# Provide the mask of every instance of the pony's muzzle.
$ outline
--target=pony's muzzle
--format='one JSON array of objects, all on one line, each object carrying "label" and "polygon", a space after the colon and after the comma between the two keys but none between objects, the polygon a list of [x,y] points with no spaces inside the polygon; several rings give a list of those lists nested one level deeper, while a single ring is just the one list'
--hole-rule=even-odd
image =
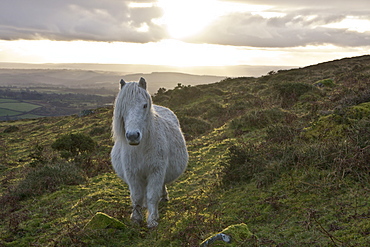
[{"label": "pony's muzzle", "polygon": [[139,131],[133,131],[129,132],[130,131],[126,132],[126,138],[129,144],[132,145],[139,145],[141,140],[141,135]]}]

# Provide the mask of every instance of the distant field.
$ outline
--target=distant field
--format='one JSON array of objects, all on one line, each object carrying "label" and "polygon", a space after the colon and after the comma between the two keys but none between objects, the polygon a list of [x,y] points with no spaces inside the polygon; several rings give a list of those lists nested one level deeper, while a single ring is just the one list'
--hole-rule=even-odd
[{"label": "distant field", "polygon": [[18,100],[8,99],[0,99],[0,117],[4,117],[8,116],[10,117],[19,115],[19,118],[27,118],[31,117],[30,115],[33,117],[39,117],[36,115],[28,114],[27,113],[37,108],[41,107],[40,105],[32,104],[33,103],[22,102]]},{"label": "distant field", "polygon": [[0,97],[0,104],[3,103],[13,103],[20,102],[18,100],[8,99],[1,99]]},{"label": "distant field", "polygon": [[[0,108],[0,117],[11,116],[17,115],[22,113],[15,111],[14,111],[7,109]],[[1,103],[0,105],[1,107]]]},{"label": "distant field", "polygon": [[[83,110],[94,109],[110,105],[114,102],[114,95],[105,96],[94,94],[90,94],[81,88],[75,89],[46,87],[40,88],[25,89],[16,87],[0,87],[0,121],[5,121],[29,118],[34,118],[50,116],[57,116],[77,114]],[[95,92],[104,94],[104,89],[100,89]]]},{"label": "distant field", "polygon": [[35,109],[41,107],[41,106],[29,103],[22,102],[12,103],[1,103],[0,101],[0,108],[12,110],[22,112],[27,112]]}]

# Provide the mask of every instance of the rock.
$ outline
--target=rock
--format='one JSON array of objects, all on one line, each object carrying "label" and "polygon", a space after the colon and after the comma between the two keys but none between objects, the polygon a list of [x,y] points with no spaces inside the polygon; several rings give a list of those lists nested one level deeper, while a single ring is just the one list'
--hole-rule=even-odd
[{"label": "rock", "polygon": [[92,110],[83,110],[77,115],[80,117],[82,117],[90,115],[96,113]]},{"label": "rock", "polygon": [[254,234],[250,232],[247,225],[243,223],[240,224],[232,225],[228,227],[221,232],[214,235],[203,241],[200,245],[200,247],[219,246],[227,246],[231,247],[242,246],[256,246],[257,242],[257,238]]},{"label": "rock", "polygon": [[125,229],[126,227],[126,225],[118,220],[108,215],[101,212],[97,212],[85,226],[84,229],[91,229],[93,230],[110,228],[121,229]]}]

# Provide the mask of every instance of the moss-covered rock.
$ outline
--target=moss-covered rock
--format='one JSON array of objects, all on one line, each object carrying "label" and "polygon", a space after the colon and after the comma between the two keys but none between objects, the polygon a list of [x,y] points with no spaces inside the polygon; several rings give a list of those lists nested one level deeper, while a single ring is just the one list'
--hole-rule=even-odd
[{"label": "moss-covered rock", "polygon": [[344,122],[342,116],[335,114],[329,114],[331,115],[323,116],[321,117],[303,132],[303,137],[310,139],[314,139],[318,138],[321,139],[329,137],[334,138],[343,136],[345,130],[348,129],[349,125],[348,123]]},{"label": "moss-covered rock", "polygon": [[257,238],[254,234],[250,232],[247,225],[243,223],[239,224],[231,225],[222,231],[210,237],[203,241],[200,245],[200,247],[217,246],[230,246],[228,247],[237,246],[256,246]]},{"label": "moss-covered rock", "polygon": [[85,226],[85,229],[89,229],[93,230],[110,228],[123,229],[127,228],[125,224],[110,216],[101,212],[97,212]]},{"label": "moss-covered rock", "polygon": [[349,108],[346,115],[350,119],[359,120],[366,117],[370,117],[370,102],[366,102]]},{"label": "moss-covered rock", "polygon": [[360,120],[370,118],[370,102],[366,102],[358,105],[347,108],[348,109],[340,110],[343,112],[330,114],[326,116],[322,116],[315,122],[309,127],[305,129],[303,136],[307,138],[317,138],[321,139],[326,138],[333,138],[344,137],[346,131],[360,121]]}]

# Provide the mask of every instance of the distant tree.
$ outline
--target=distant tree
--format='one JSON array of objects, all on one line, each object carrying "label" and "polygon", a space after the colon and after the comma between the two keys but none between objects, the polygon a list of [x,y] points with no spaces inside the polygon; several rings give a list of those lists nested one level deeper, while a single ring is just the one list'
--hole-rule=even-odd
[{"label": "distant tree", "polygon": [[179,82],[175,88],[176,89],[181,89],[185,87],[185,86],[180,83]]},{"label": "distant tree", "polygon": [[164,88],[159,88],[156,94],[157,95],[161,95],[165,93],[167,91],[166,88],[162,87]]}]

